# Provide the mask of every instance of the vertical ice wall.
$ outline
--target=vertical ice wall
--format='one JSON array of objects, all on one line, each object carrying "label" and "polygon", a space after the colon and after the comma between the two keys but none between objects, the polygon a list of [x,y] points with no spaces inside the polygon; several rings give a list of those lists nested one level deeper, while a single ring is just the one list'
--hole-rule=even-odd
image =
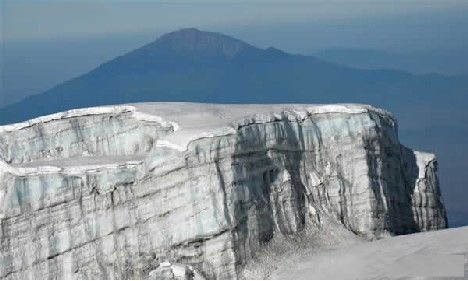
[{"label": "vertical ice wall", "polygon": [[[321,228],[326,218],[334,220],[356,234],[371,237],[387,234],[403,234],[446,227],[446,219],[437,178],[435,156],[412,151],[399,144],[395,119],[377,110],[363,110],[355,112],[326,111],[322,110],[289,112],[255,116],[236,123],[234,133],[210,135],[191,140],[185,150],[175,149],[168,145],[155,145],[162,138],[175,132],[174,125],[157,118],[136,119],[133,111],[124,110],[43,121],[0,133],[2,152],[0,166],[0,279],[33,278],[86,278],[143,278],[154,275],[161,263],[168,262],[189,265],[207,278],[239,278],[243,267],[266,244],[279,235],[294,235]],[[72,160],[84,152],[115,162],[109,163],[73,165]],[[146,153],[146,159],[142,161],[105,157],[132,154]],[[34,160],[42,157],[45,150],[53,166],[34,165]],[[64,147],[61,154],[53,152],[59,143]],[[93,149],[102,144],[106,149]],[[153,145],[144,145],[150,138]]]}]

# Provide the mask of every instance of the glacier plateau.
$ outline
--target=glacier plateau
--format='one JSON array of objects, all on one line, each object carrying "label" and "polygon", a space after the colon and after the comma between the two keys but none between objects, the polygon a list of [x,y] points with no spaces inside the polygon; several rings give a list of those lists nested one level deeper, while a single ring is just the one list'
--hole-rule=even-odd
[{"label": "glacier plateau", "polygon": [[317,105],[280,104],[274,105],[226,105],[183,103],[145,103],[139,104],[82,109],[59,113],[0,128],[0,279],[119,279],[178,278],[242,278],[250,261],[272,242],[290,237],[312,237],[318,231],[326,232],[333,225],[344,229],[352,235],[369,239],[446,228],[447,220],[437,176],[437,160],[433,154],[414,151],[399,144],[397,120],[390,113],[372,106],[355,104]]}]

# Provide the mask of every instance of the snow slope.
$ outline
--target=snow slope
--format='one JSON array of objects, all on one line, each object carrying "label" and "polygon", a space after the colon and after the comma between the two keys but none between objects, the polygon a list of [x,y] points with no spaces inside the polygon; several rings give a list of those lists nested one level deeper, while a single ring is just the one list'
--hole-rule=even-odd
[{"label": "snow slope", "polygon": [[468,227],[457,228],[392,237],[371,242],[357,242],[353,245],[340,248],[321,250],[311,249],[293,257],[285,257],[283,263],[269,275],[271,279],[430,279],[435,278],[464,279],[468,279]]}]

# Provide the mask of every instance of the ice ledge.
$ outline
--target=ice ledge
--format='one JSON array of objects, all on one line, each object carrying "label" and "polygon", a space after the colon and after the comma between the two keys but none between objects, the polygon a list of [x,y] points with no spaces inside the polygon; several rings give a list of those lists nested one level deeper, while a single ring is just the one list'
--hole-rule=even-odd
[{"label": "ice ledge", "polygon": [[418,170],[418,179],[422,179],[426,177],[425,172],[426,174],[427,167],[431,162],[436,161],[436,155],[431,153],[418,151],[413,151],[415,156],[417,165],[419,169]]},{"label": "ice ledge", "polygon": [[3,173],[8,173],[17,176],[31,176],[49,174],[58,174],[77,175],[82,174],[86,172],[92,172],[106,169],[110,169],[125,168],[136,166],[143,164],[144,160],[132,160],[118,163],[96,164],[87,164],[73,165],[66,167],[62,167],[58,165],[48,165],[44,164],[31,167],[18,167],[10,165],[0,160],[0,178]]},{"label": "ice ledge", "polygon": [[53,121],[86,116],[91,116],[107,114],[115,115],[129,113],[132,118],[139,121],[159,124],[160,126],[172,128],[172,132],[158,140],[155,146],[172,149],[181,152],[185,151],[191,142],[198,139],[222,136],[235,133],[241,127],[250,125],[277,121],[281,120],[302,121],[312,115],[327,114],[358,114],[375,113],[387,119],[392,126],[396,126],[396,121],[392,114],[384,110],[369,105],[359,104],[239,104],[213,104],[191,103],[140,103],[138,104],[96,107],[70,110],[41,117],[20,123],[13,124],[0,127],[0,134],[7,134],[39,124]]},{"label": "ice ledge", "polygon": [[0,133],[6,133],[16,131],[42,123],[50,122],[56,120],[62,120],[76,117],[91,116],[107,114],[112,114],[133,113],[132,116],[137,120],[142,121],[159,123],[163,126],[172,126],[174,131],[178,131],[178,124],[173,122],[168,122],[159,116],[147,114],[138,111],[134,106],[128,105],[120,105],[116,106],[92,107],[90,108],[74,109],[49,115],[43,116],[19,123],[10,124],[8,125],[0,126]]},{"label": "ice ledge", "polygon": [[296,121],[301,121],[313,115],[326,114],[358,114],[375,113],[387,119],[392,126],[396,126],[397,123],[392,114],[387,111],[369,105],[359,104],[219,104],[185,103],[173,102],[161,103],[143,103],[133,104],[139,112],[149,115],[157,115],[178,125],[178,131],[164,137],[158,141],[157,146],[160,147],[172,148],[178,151],[185,151],[190,143],[198,139],[222,136],[236,133],[240,127],[283,120]]}]

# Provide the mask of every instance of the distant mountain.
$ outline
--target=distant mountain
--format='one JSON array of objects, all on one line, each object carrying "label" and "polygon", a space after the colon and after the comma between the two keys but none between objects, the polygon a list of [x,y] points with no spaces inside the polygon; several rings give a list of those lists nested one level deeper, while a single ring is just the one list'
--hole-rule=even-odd
[{"label": "distant mountain", "polygon": [[149,101],[185,101],[231,103],[329,102],[362,102],[391,108],[397,105],[420,103],[428,105],[443,102],[457,104],[468,87],[468,82],[458,78],[433,75],[418,76],[398,71],[378,70],[379,71],[359,70],[323,61],[314,57],[288,54],[274,48],[260,49],[234,38],[217,33],[205,32],[190,28],[166,34],[155,41],[103,64],[88,73],[65,82],[41,94],[28,97],[22,101],[0,109],[0,123],[11,123],[67,109],[99,105]]},{"label": "distant mountain", "polygon": [[367,69],[395,69],[409,72],[422,74],[427,73],[436,73],[450,75],[464,75],[468,77],[468,64],[465,63],[468,61],[468,51],[464,49],[447,51],[445,50],[405,53],[396,53],[370,49],[329,48],[315,53],[314,55],[319,58],[329,62],[345,65],[351,67]]},{"label": "distant mountain", "polygon": [[260,49],[234,38],[217,33],[205,32],[190,28],[166,34],[155,41],[135,50],[104,63],[88,73],[65,82],[43,93],[28,98],[0,109],[0,124],[12,123],[63,110],[93,106],[150,101],[180,101],[226,103],[310,103],[351,102],[366,103],[385,108],[395,113],[400,123],[400,137],[403,143],[415,148],[435,152],[439,158],[442,190],[446,199],[451,224],[451,214],[455,214],[454,221],[457,225],[468,224],[468,208],[466,203],[468,179],[465,175],[468,168],[468,110],[468,78],[461,76],[448,76],[433,74],[417,75],[395,70],[380,70],[358,69],[327,61],[315,57],[289,54],[274,48]]},{"label": "distant mountain", "polygon": [[122,35],[120,34],[95,37],[94,36],[84,39],[72,39],[68,38],[56,39],[22,41],[8,41],[2,42],[3,51],[0,56],[0,74],[3,78],[0,82],[0,108],[12,103],[19,102],[27,96],[43,92],[62,82],[78,76],[91,70],[101,63],[112,59],[119,55],[139,47],[154,39],[154,35],[142,32]]}]

